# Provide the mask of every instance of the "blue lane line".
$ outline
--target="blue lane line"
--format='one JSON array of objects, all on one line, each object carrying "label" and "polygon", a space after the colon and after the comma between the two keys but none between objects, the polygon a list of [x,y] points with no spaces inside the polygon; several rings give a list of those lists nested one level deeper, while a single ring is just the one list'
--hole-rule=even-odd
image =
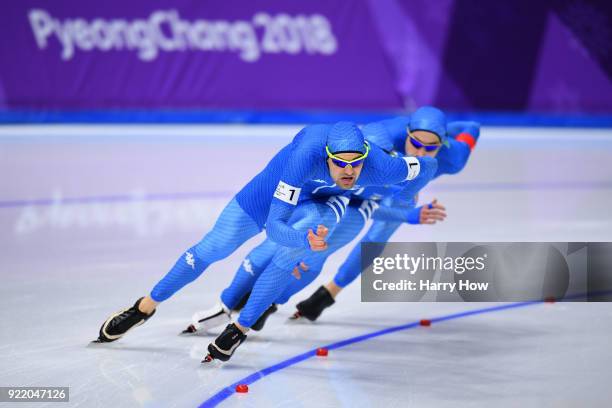
[{"label": "blue lane line", "polygon": [[[207,191],[203,192],[172,193],[134,194],[128,194],[104,196],[61,198],[49,198],[30,200],[16,200],[0,201],[0,208],[10,208],[32,206],[66,205],[142,201],[162,201],[225,198],[231,197],[234,193],[229,191]],[[492,182],[480,182],[433,185],[430,191],[439,192],[447,191],[451,192],[470,191],[492,191],[519,190],[523,191],[562,190],[570,189],[575,190],[612,189],[612,181],[582,181],[580,182],[504,182],[500,183]]]},{"label": "blue lane line", "polygon": [[[236,386],[240,384],[244,384],[249,385],[271,374],[301,362],[316,355],[316,348],[301,354],[293,357],[276,364],[263,369],[243,378],[224,388],[202,403],[198,408],[208,408],[216,406],[234,394]],[[420,322],[413,322],[407,324],[396,326],[329,344],[323,347],[329,350],[337,349],[385,335],[404,330],[412,329],[420,326]],[[495,312],[538,304],[545,303],[541,301],[527,301],[507,304],[457,313],[430,319],[432,323],[447,321],[475,315]],[[586,295],[579,295],[583,297]]]}]

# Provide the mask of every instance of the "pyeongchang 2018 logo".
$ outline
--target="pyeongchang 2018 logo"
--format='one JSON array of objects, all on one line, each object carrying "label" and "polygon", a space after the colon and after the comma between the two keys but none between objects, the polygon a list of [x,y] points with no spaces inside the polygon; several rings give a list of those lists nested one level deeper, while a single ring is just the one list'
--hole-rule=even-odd
[{"label": "pyeongchang 2018 logo", "polygon": [[73,59],[78,52],[107,52],[127,50],[132,51],[143,61],[154,61],[163,52],[193,51],[210,52],[235,52],[244,62],[254,62],[260,59],[263,54],[308,54],[331,55],[336,53],[338,43],[328,19],[320,14],[291,16],[283,13],[274,16],[261,12],[256,13],[250,21],[206,20],[202,19],[192,20],[183,19],[176,10],[154,10],[147,19],[112,19],[96,18],[89,20],[79,17],[64,19],[54,18],[48,11],[41,9],[31,9],[28,14],[29,20],[37,46],[43,51],[53,42],[59,43],[61,50],[61,58],[66,61]]}]

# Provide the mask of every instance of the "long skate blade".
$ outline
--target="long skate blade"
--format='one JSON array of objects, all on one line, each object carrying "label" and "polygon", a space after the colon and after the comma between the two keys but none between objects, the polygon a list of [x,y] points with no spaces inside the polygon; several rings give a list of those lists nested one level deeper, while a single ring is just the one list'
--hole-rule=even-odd
[{"label": "long skate blade", "polygon": [[213,356],[211,354],[207,354],[205,358],[200,362],[203,363],[210,363],[214,361],[215,360]]},{"label": "long skate blade", "polygon": [[301,312],[295,312],[294,314],[287,319],[286,324],[293,325],[302,325],[311,324],[314,322],[312,321],[311,321],[300,313]]},{"label": "long skate blade", "polygon": [[184,330],[179,334],[183,335],[187,335],[192,334],[197,332],[197,330],[193,324],[191,324]]},{"label": "long skate blade", "polygon": [[303,318],[301,317],[303,317],[299,311],[296,311],[293,315],[289,317],[289,320],[298,320]]},{"label": "long skate blade", "polygon": [[95,347],[101,345],[111,344],[109,343],[111,342],[104,341],[99,338],[89,342],[87,345],[88,348],[90,346]]}]

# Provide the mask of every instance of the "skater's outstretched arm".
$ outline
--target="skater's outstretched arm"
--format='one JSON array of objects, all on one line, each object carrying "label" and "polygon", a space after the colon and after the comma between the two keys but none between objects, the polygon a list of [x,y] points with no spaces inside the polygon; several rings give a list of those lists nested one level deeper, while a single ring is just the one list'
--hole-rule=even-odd
[{"label": "skater's outstretched arm", "polygon": [[388,206],[382,206],[375,211],[372,218],[378,221],[405,222],[411,224],[434,224],[438,221],[443,221],[446,217],[446,208],[435,199],[431,203],[417,207],[407,208],[408,207]]},{"label": "skater's outstretched arm", "polygon": [[422,157],[418,160],[427,160],[428,165],[422,167],[418,175],[412,182],[406,183],[402,183],[403,188],[393,195],[393,199],[394,205],[389,206],[383,205],[375,211],[373,217],[374,219],[383,220],[405,222],[410,222],[413,209],[415,205],[414,198],[422,188],[423,188],[433,179],[437,169],[437,164],[435,159]]},{"label": "skater's outstretched arm", "polygon": [[452,122],[447,125],[447,129],[449,137],[447,141],[448,145],[443,147],[437,156],[438,162],[438,169],[435,177],[437,177],[443,174],[455,174],[461,171],[465,166],[473,150],[480,135],[480,123],[471,121],[462,121],[460,122]]},{"label": "skater's outstretched arm", "polygon": [[437,167],[437,163],[435,159],[428,157],[395,157],[388,154],[376,145],[372,144],[369,157],[366,159],[360,180],[360,184],[378,186],[396,184],[405,182],[405,188],[413,188],[416,194],[431,178],[435,174]]}]

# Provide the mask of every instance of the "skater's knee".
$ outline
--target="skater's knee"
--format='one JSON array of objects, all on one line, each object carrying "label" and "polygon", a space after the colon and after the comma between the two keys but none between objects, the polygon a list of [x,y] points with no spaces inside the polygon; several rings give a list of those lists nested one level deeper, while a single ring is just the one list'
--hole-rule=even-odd
[{"label": "skater's knee", "polygon": [[182,261],[185,267],[180,269],[186,276],[189,279],[193,280],[200,276],[200,274],[210,265],[209,259],[202,255],[201,251],[199,251],[197,246],[194,246],[183,253]]},{"label": "skater's knee", "polygon": [[226,235],[218,235],[208,234],[199,242],[193,247],[193,252],[196,257],[203,260],[206,260],[210,263],[226,258],[230,255],[240,246],[243,241],[237,242],[230,238],[232,234]]},{"label": "skater's knee", "polygon": [[265,265],[259,265],[259,263],[255,261],[253,261],[249,256],[242,261],[242,264],[240,270],[247,273],[252,276],[255,277],[259,276],[259,275],[263,269],[264,269]]}]

